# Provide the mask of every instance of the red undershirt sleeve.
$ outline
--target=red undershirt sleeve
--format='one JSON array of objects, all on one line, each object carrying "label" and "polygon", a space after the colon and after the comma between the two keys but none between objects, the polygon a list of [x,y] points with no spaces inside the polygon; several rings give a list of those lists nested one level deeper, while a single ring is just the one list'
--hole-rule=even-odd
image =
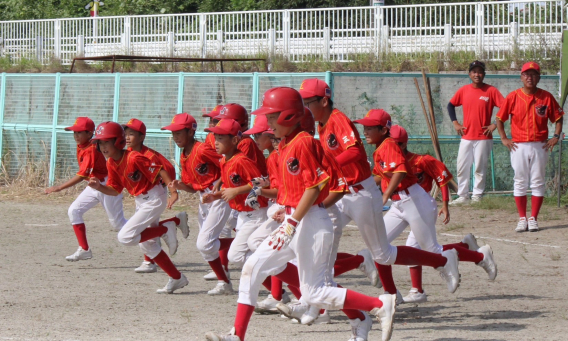
[{"label": "red undershirt sleeve", "polygon": [[350,163],[354,162],[354,161],[359,159],[361,156],[361,152],[360,148],[357,148],[357,145],[348,148],[336,157],[336,159],[340,166],[343,167]]}]

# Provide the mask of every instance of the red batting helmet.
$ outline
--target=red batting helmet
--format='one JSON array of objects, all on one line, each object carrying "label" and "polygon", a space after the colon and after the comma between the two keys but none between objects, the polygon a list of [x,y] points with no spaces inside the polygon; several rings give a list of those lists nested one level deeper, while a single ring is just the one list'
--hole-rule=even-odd
[{"label": "red batting helmet", "polygon": [[266,91],[263,97],[263,102],[261,107],[252,113],[254,115],[265,115],[275,113],[280,113],[277,123],[283,126],[293,126],[298,123],[300,123],[304,114],[304,107],[302,98],[299,92],[293,88],[285,87],[276,87],[278,88],[273,88]]},{"label": "red batting helmet", "polygon": [[95,132],[95,136],[92,140],[95,142],[101,140],[106,141],[110,140],[115,139],[115,146],[120,149],[124,149],[126,144],[125,135],[123,127],[119,124],[115,122],[108,121],[102,123],[96,128]]},{"label": "red batting helmet", "polygon": [[230,103],[223,106],[219,111],[219,115],[218,115],[213,118],[219,120],[224,119],[232,119],[236,121],[244,128],[248,128],[248,114],[246,109],[242,105],[234,103]]},{"label": "red batting helmet", "polygon": [[312,113],[311,112],[307,107],[304,107],[304,115],[301,121],[300,126],[301,124],[301,129],[307,132],[313,136],[315,135],[316,128],[315,127],[315,120]]}]

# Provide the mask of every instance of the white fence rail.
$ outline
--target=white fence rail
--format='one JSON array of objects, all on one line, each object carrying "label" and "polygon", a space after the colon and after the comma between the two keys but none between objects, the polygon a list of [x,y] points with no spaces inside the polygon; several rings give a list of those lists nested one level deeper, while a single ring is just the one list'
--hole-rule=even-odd
[{"label": "white fence rail", "polygon": [[378,56],[385,53],[408,54],[426,54],[467,51],[485,59],[502,60],[510,53],[546,56],[551,50],[558,51],[562,29],[567,27],[562,0],[531,0],[527,1],[512,1],[369,7],[238,12],[85,18],[0,22],[0,56],[8,56],[14,60],[33,57],[45,63],[53,56],[68,65],[76,55],[92,56],[123,54],[150,56],[234,56],[283,55],[294,61],[317,59],[341,61],[351,59],[354,55],[371,54]]}]

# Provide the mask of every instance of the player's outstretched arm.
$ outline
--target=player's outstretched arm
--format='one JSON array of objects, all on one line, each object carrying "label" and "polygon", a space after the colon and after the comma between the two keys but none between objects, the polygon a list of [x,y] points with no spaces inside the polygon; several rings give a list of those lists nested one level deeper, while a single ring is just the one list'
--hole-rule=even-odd
[{"label": "player's outstretched arm", "polygon": [[84,178],[80,176],[76,175],[70,179],[66,182],[62,184],[57,186],[53,186],[45,189],[45,194],[49,194],[54,192],[58,192],[67,188],[73,187],[74,186],[84,180]]},{"label": "player's outstretched arm", "polygon": [[222,192],[222,196],[221,194],[222,199],[228,202],[229,201],[233,199],[238,195],[244,194],[248,194],[250,191],[252,187],[248,184],[245,185],[233,188],[225,188]]},{"label": "player's outstretched arm", "polygon": [[118,196],[119,194],[117,191],[112,188],[108,186],[104,185],[101,184],[99,179],[95,178],[90,178],[88,184],[88,186],[96,190],[97,190],[106,195],[113,196]]},{"label": "player's outstretched arm", "polygon": [[179,180],[175,179],[177,180],[172,180],[168,186],[177,190],[182,190],[191,193],[196,193],[196,191],[190,186],[184,183],[180,180]]},{"label": "player's outstretched arm", "polygon": [[201,199],[202,203],[206,204],[214,202],[216,200],[217,200],[221,199],[222,193],[223,195],[224,190],[221,191],[213,193],[208,193],[203,195]]}]

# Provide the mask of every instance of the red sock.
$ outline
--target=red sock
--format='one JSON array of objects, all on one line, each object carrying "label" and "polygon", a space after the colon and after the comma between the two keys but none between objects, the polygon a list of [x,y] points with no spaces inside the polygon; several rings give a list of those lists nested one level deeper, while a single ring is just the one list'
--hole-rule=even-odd
[{"label": "red sock", "polygon": [[454,247],[454,248],[458,253],[458,255],[459,261],[470,262],[478,263],[482,261],[484,257],[482,253],[476,251],[472,251],[467,248],[459,247]]},{"label": "red sock", "polygon": [[162,225],[167,222],[173,222],[171,221],[175,222],[175,226],[180,225],[180,219],[174,216],[174,217],[164,220],[160,221],[159,224],[160,225]]},{"label": "red sock", "polygon": [[397,289],[396,288],[393,278],[392,273],[392,267],[389,265],[382,265],[375,262],[375,264],[377,268],[380,280],[383,285],[384,290],[391,294],[395,294]]},{"label": "red sock", "polygon": [[445,251],[447,250],[457,248],[455,247],[469,248],[468,244],[461,242],[460,243],[448,244],[443,245],[443,250]]},{"label": "red sock", "polygon": [[336,277],[346,272],[350,271],[354,269],[357,269],[364,260],[364,257],[359,255],[355,255],[357,256],[352,256],[348,258],[337,259],[334,265],[334,277]]},{"label": "red sock", "polygon": [[158,266],[172,278],[177,280],[181,278],[181,273],[179,272],[166,253],[162,250],[153,260]]},{"label": "red sock", "polygon": [[409,268],[412,286],[412,287],[417,289],[420,293],[423,293],[422,282],[422,266],[414,266],[416,267],[411,267]]},{"label": "red sock", "polygon": [[301,292],[299,288],[295,286],[289,284],[288,287],[288,288],[292,293],[298,300],[302,297]]},{"label": "red sock", "polygon": [[543,203],[544,197],[536,196],[532,195],[534,196],[531,196],[531,216],[535,218],[536,221],[541,207]]},{"label": "red sock", "polygon": [[219,252],[219,257],[223,266],[224,267],[227,272],[228,270],[228,266],[229,262],[228,258],[228,254],[230,246],[234,238],[222,238],[218,240],[220,240],[221,244]]},{"label": "red sock", "polygon": [[405,246],[397,246],[398,251],[396,260],[394,264],[401,265],[422,265],[436,268],[446,265],[447,259],[440,254],[433,253],[425,251],[411,247]]},{"label": "red sock", "polygon": [[223,266],[221,262],[219,256],[218,258],[212,261],[208,262],[210,266],[217,276],[218,280],[228,283],[230,282],[223,268]]},{"label": "red sock", "polygon": [[234,238],[221,238],[219,239],[220,243],[220,250],[225,250],[230,248],[232,241],[233,243]]},{"label": "red sock", "polygon": [[239,303],[237,309],[234,326],[235,328],[235,334],[239,337],[241,341],[245,341],[245,336],[249,322],[254,311],[254,306],[247,305]]},{"label": "red sock", "polygon": [[157,227],[149,227],[144,230],[140,235],[141,239],[140,238],[140,243],[159,237],[160,237],[167,232],[167,227],[161,225]]},{"label": "red sock", "polygon": [[82,224],[78,224],[72,225],[78,241],[78,244],[85,250],[89,250],[89,247],[86,236],[86,227],[84,223],[80,223]]},{"label": "red sock", "polygon": [[338,260],[341,259],[353,257],[354,255],[347,253],[337,253],[336,259]]},{"label": "red sock", "polygon": [[268,291],[271,291],[271,276],[268,276],[264,281],[262,284]]},{"label": "red sock", "polygon": [[287,266],[284,271],[283,271],[275,276],[279,278],[279,279],[288,284],[299,288],[300,286],[298,271],[297,267],[294,265],[288,262]]},{"label": "red sock", "polygon": [[281,301],[282,299],[283,290],[282,286],[282,281],[276,277],[274,276],[270,276],[271,280],[271,293],[274,299]]},{"label": "red sock", "polygon": [[527,202],[527,197],[525,196],[515,196],[514,198],[520,218],[526,218]]},{"label": "red sock", "polygon": [[154,262],[151,258],[146,255],[144,255],[144,261],[149,262],[153,264],[154,264]]},{"label": "red sock", "polygon": [[[352,309],[341,309],[342,312],[350,319],[355,319],[359,318],[361,321],[365,320],[365,316],[361,311]],[[320,312],[320,314],[324,314],[322,313],[326,311],[323,308]]]},{"label": "red sock", "polygon": [[366,311],[370,311],[375,308],[381,308],[383,304],[378,297],[372,297],[364,295],[355,291],[347,290],[345,301],[343,309],[352,309]]}]

